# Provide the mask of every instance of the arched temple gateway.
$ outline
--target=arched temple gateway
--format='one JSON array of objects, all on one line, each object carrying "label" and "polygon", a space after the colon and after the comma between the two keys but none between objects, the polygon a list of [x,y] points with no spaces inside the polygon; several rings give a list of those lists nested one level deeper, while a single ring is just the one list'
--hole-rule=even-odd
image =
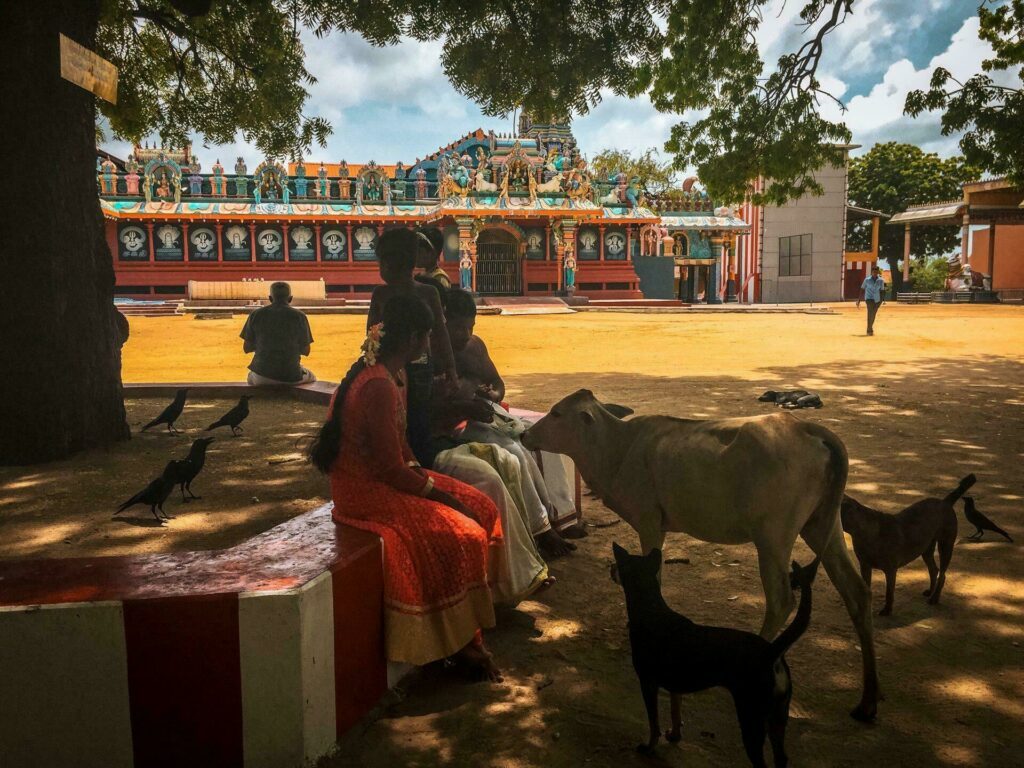
[{"label": "arched temple gateway", "polygon": [[604,299],[665,298],[718,301],[718,293],[701,288],[724,281],[737,236],[750,228],[728,210],[715,210],[705,194],[688,189],[664,200],[643,201],[636,181],[621,173],[600,180],[591,174],[568,125],[534,123],[524,116],[515,136],[478,129],[408,165],[351,164],[306,159],[286,164],[267,159],[250,171],[245,160],[238,157],[229,173],[219,160],[204,174],[188,146],[179,150],[138,146],[121,169],[108,158],[97,167],[100,200],[116,274],[116,295],[127,297],[169,297],[184,294],[188,281],[293,280],[324,280],[329,297],[365,298],[379,281],[375,250],[380,234],[393,227],[437,226],[445,233],[444,266],[455,285],[462,279],[481,296],[560,295],[572,293]]}]

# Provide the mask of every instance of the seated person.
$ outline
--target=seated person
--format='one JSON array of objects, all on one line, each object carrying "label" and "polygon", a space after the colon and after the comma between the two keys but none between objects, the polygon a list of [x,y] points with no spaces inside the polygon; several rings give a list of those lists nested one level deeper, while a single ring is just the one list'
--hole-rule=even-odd
[{"label": "seated person", "polygon": [[450,477],[426,470],[416,464],[404,432],[405,367],[426,352],[434,319],[426,305],[415,295],[394,296],[380,312],[381,326],[372,327],[363,346],[364,352],[337,387],[327,418],[309,452],[311,462],[330,478],[334,521],[377,534],[383,539],[385,648],[388,660],[420,665],[454,656],[478,675],[500,681],[500,673],[483,644],[481,628],[494,626],[495,620],[490,584],[501,564],[502,531],[497,508],[484,494]]},{"label": "seated person", "polygon": [[406,371],[408,378],[406,423],[409,443],[418,461],[425,467],[430,467],[432,458],[430,404],[435,369],[439,368],[442,376],[450,382],[457,378],[454,360],[438,291],[434,286],[413,279],[416,253],[423,236],[409,229],[399,228],[387,231],[380,238],[377,249],[380,275],[385,284],[375,288],[372,294],[367,321],[367,330],[381,321],[384,307],[395,296],[414,297],[425,303],[432,313],[433,323],[429,351],[425,350],[420,358],[411,362]]},{"label": "seated person", "polygon": [[308,356],[313,339],[307,318],[302,312],[290,306],[292,298],[289,284],[285,282],[274,282],[271,286],[269,298],[271,303],[251,313],[247,319],[240,336],[244,341],[243,349],[247,353],[255,353],[249,366],[248,383],[254,386],[297,385],[315,382],[316,378],[312,372],[300,365],[300,356]]},{"label": "seated person", "polygon": [[571,519],[575,514],[575,500],[560,458],[552,454],[541,454],[542,467],[533,454],[523,447],[517,436],[517,421],[497,405],[505,396],[505,385],[492,361],[482,340],[473,334],[477,309],[473,297],[459,288],[449,292],[447,311],[448,326],[460,382],[459,397],[475,395],[492,403],[493,417],[488,424],[481,420],[471,420],[459,436],[463,442],[495,443],[510,452],[518,459],[522,468],[523,493],[532,532],[541,550],[550,556],[564,555],[575,549],[575,545],[564,539],[586,536],[585,531]]},{"label": "seated person", "polygon": [[417,251],[416,266],[424,276],[432,278],[441,284],[445,290],[451,289],[451,282],[446,272],[439,264],[443,251],[444,238],[439,228],[432,227],[418,229],[418,233],[424,236]]}]

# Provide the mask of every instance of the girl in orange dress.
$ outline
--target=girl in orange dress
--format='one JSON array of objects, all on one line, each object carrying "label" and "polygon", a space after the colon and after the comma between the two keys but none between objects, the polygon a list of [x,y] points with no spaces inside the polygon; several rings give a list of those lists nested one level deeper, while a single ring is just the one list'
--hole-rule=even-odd
[{"label": "girl in orange dress", "polygon": [[480,628],[495,625],[489,579],[499,568],[502,549],[500,516],[492,501],[482,493],[450,477],[420,468],[405,438],[404,366],[426,351],[433,319],[430,309],[416,297],[395,296],[384,307],[382,323],[370,329],[361,359],[355,363],[336,391],[328,417],[310,451],[311,461],[330,477],[335,521],[381,535],[384,552],[386,658],[419,665],[454,656],[477,672],[496,680],[501,676],[483,644]]}]

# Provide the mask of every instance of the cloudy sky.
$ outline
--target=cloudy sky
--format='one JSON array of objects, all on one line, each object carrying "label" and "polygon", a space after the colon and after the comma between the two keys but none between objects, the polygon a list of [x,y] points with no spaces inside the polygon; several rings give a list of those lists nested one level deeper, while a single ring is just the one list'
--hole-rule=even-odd
[{"label": "cloudy sky", "polygon": [[[475,128],[511,131],[512,119],[490,118],[451,88],[438,65],[439,44],[410,41],[390,49],[373,48],[356,35],[334,34],[323,39],[307,38],[308,69],[318,78],[306,107],[307,114],[324,116],[335,129],[325,149],[314,147],[309,156],[317,160],[390,163],[400,159],[408,164]],[[846,104],[848,111],[840,117],[838,107],[826,105],[826,115],[844,120],[853,133],[853,141],[867,148],[879,141],[896,140],[911,142],[944,155],[956,153],[956,137],[942,137],[937,113],[913,120],[902,115],[904,99],[909,90],[926,87],[932,70],[942,65],[961,78],[980,71],[980,61],[991,52],[978,37],[977,0],[856,0],[854,14],[830,36],[819,74],[823,83]],[[658,113],[646,98],[628,99],[608,94],[589,114],[574,119],[574,131],[586,156],[608,148],[639,150],[662,147],[672,124],[686,116]],[[771,0],[758,39],[768,62],[798,45],[802,33],[797,16],[802,1]],[[217,157],[224,161],[242,154],[252,167],[260,160],[257,150],[241,141],[234,145],[205,148],[196,140],[194,150],[207,169]],[[131,150],[125,144],[112,141],[105,146],[123,158]]]}]

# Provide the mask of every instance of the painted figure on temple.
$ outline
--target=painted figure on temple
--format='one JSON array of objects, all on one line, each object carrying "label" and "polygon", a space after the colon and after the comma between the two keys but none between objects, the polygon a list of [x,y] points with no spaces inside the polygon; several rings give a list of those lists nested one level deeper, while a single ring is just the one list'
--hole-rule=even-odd
[{"label": "painted figure on temple", "polygon": [[245,198],[248,194],[248,188],[247,167],[242,157],[238,157],[234,169],[235,176],[236,196]]},{"label": "painted figure on temple", "polygon": [[460,288],[466,291],[472,291],[472,279],[473,263],[468,251],[462,251],[461,257],[459,262],[460,282]]},{"label": "painted figure on temple", "polygon": [[316,192],[317,197],[325,200],[330,198],[330,183],[328,177],[328,173],[324,163],[322,161],[317,173]]},{"label": "painted figure on temple", "polygon": [[117,169],[115,164],[108,158],[100,163],[98,180],[101,194],[108,195],[115,195],[117,191],[116,189],[117,179]]},{"label": "painted figure on temple", "polygon": [[530,201],[536,200],[537,190],[536,180],[530,162],[518,140],[513,145],[505,161],[505,172],[501,182],[499,200],[502,205],[511,205],[511,194],[521,195],[524,191],[528,193]]},{"label": "painted figure on temple", "polygon": [[561,154],[558,145],[552,145],[549,149],[546,156],[544,164],[544,168],[552,174],[560,174],[569,168],[569,160],[565,156]]},{"label": "painted figure on temple", "polygon": [[567,293],[572,293],[575,289],[575,276],[577,265],[575,257],[571,249],[567,247],[563,262],[564,284]]},{"label": "painted figure on temple", "polygon": [[226,181],[224,177],[224,169],[218,158],[212,168],[211,187],[211,192],[213,196],[222,197],[226,195]]},{"label": "painted figure on temple", "polygon": [[139,195],[139,186],[141,178],[139,174],[140,166],[135,158],[134,154],[130,154],[126,162],[126,168],[127,172],[125,177],[126,189],[126,194],[134,196]]},{"label": "painted figure on temple", "polygon": [[254,189],[253,194],[256,204],[260,204],[265,200],[269,202],[275,202],[279,200],[286,204],[290,203],[290,191],[287,172],[281,164],[271,160],[266,160],[255,169],[253,177],[254,183]]},{"label": "painted figure on temple", "polygon": [[379,176],[376,174],[370,174],[367,179],[363,191],[363,200],[370,202],[380,202],[383,197],[383,192]]},{"label": "painted figure on temple", "polygon": [[313,231],[305,225],[292,228],[290,234],[293,242],[297,250],[306,250],[311,249],[311,245],[314,235]]},{"label": "painted figure on temple", "polygon": [[176,247],[176,244],[180,236],[180,232],[177,228],[170,225],[165,225],[156,231],[156,235],[163,249],[172,249]]},{"label": "painted figure on temple", "polygon": [[574,200],[589,199],[592,189],[590,176],[585,159],[581,156],[577,155],[571,167],[566,174],[563,185],[566,196]]},{"label": "painted figure on temple", "polygon": [[407,188],[406,172],[403,163],[400,161],[396,163],[393,174],[393,181],[391,185],[391,192],[398,198],[403,200],[406,196],[406,186]]},{"label": "painted figure on temple", "polygon": [[171,190],[166,171],[162,171],[155,191],[155,195],[158,199],[165,200],[171,200]]},{"label": "painted figure on temple", "polygon": [[348,165],[346,161],[342,159],[339,164],[338,174],[339,178],[344,179],[350,178]]},{"label": "painted figure on temple", "polygon": [[442,156],[438,166],[439,187],[438,196],[443,199],[457,196],[465,198],[468,194],[470,178],[468,170],[456,152]]},{"label": "painted figure on temple", "polygon": [[420,166],[416,171],[414,185],[416,198],[421,200],[427,198],[427,187],[426,170]]},{"label": "painted figure on temple", "polygon": [[296,164],[294,180],[296,191],[296,195],[300,197],[307,197],[307,189],[309,181],[306,176],[306,169],[301,157]]},{"label": "painted figure on temple", "polygon": [[190,162],[190,174],[188,178],[190,194],[196,196],[201,196],[202,192],[202,187],[201,166],[199,159],[194,155]]}]

